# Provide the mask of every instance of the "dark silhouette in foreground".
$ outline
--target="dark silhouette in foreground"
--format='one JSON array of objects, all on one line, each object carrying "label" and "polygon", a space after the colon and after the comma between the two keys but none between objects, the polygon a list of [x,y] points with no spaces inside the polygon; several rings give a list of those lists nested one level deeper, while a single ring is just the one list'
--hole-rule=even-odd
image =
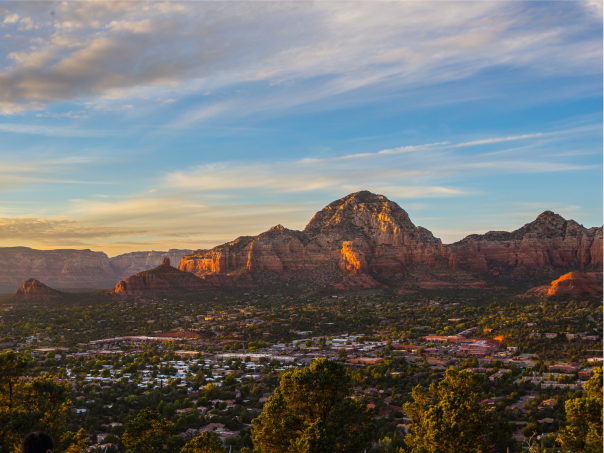
[{"label": "dark silhouette in foreground", "polygon": [[52,437],[43,431],[29,433],[24,439],[22,446],[22,453],[51,453],[51,451],[54,447],[54,443]]}]

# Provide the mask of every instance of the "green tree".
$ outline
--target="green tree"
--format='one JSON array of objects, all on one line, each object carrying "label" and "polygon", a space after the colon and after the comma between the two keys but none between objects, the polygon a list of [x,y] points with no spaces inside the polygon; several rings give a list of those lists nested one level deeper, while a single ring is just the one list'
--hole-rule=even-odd
[{"label": "green tree", "polygon": [[57,450],[61,450],[73,442],[73,434],[68,431],[66,423],[71,405],[68,390],[63,386],[57,384],[51,379],[47,377],[38,377],[29,382],[22,380],[13,384],[12,393],[6,392],[0,393],[0,453],[6,453],[19,450],[19,446],[24,436],[29,432],[41,430],[51,434],[57,445]]},{"label": "green tree", "polygon": [[87,445],[87,437],[86,433],[84,429],[80,429],[73,437],[73,442],[64,453],[82,453],[86,451]]},{"label": "green tree", "polygon": [[181,453],[223,453],[224,451],[222,444],[218,437],[215,433],[209,431],[205,431],[200,435],[191,440],[189,443],[187,443],[181,451]]},{"label": "green tree", "polygon": [[264,452],[279,453],[338,452],[336,453],[357,452],[371,440],[374,428],[373,417],[360,402],[349,398],[352,394],[352,380],[344,366],[337,362],[325,359],[316,359],[307,369],[290,371],[283,374],[279,387],[265,405],[262,414],[253,421],[252,439],[256,448]]},{"label": "green tree", "polygon": [[461,372],[449,367],[445,374],[445,378],[439,383],[432,383],[427,391],[419,385],[412,390],[413,403],[406,403],[403,408],[412,422],[405,441],[414,453],[452,453],[465,452],[480,453],[494,451],[505,451],[509,447],[514,452],[515,444],[510,440],[511,434],[508,425],[495,423],[485,406],[479,403],[480,378],[474,373]]},{"label": "green tree", "polygon": [[143,408],[134,419],[127,422],[125,432],[122,439],[123,444],[133,453],[170,453],[180,451],[183,442],[181,437],[172,435],[173,428],[159,413],[148,408]]},{"label": "green tree", "polygon": [[3,403],[8,405],[9,410],[13,405],[13,398],[16,385],[19,381],[19,377],[23,374],[27,367],[27,362],[24,357],[17,354],[13,351],[9,351],[0,354],[0,398],[3,398]]},{"label": "green tree", "polygon": [[603,439],[602,429],[603,421],[603,381],[602,368],[596,368],[592,377],[585,385],[585,389],[587,393],[587,397],[570,399],[566,401],[565,407],[568,425],[560,430],[558,441],[562,444],[564,448],[575,453],[593,453],[602,451]]}]

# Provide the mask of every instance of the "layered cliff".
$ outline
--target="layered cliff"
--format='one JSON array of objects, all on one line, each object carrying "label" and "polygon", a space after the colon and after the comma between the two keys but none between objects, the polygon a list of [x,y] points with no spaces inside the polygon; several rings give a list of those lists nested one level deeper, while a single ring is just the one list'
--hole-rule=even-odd
[{"label": "layered cliff", "polygon": [[179,269],[207,278],[212,274],[235,275],[246,273],[260,284],[277,274],[281,281],[302,280],[309,284],[322,285],[342,283],[344,287],[368,287],[380,285],[371,279],[363,278],[349,278],[353,275],[366,275],[375,274],[384,279],[399,278],[403,276],[401,272],[408,264],[422,264],[433,266],[439,263],[447,265],[443,255],[447,249],[428,230],[413,225],[405,211],[385,197],[364,191],[353,194],[332,203],[316,214],[303,231],[294,231],[279,225],[255,237],[241,237],[234,241],[208,250],[198,250],[182,258]]},{"label": "layered cliff", "polygon": [[[494,231],[479,235],[471,235],[456,243],[445,245],[427,229],[414,225],[405,211],[384,196],[362,191],[334,201],[315,214],[303,231],[294,231],[278,225],[257,236],[244,236],[208,250],[187,251],[174,249],[167,252],[134,252],[109,258],[104,253],[87,250],[34,250],[23,247],[0,248],[0,292],[14,291],[25,279],[34,278],[54,288],[111,288],[119,281],[117,292],[141,291],[177,287],[182,273],[194,274],[197,278],[181,284],[195,288],[247,287],[267,285],[294,285],[305,288],[334,288],[338,289],[371,288],[387,285],[410,291],[425,289],[476,288],[521,284],[527,287],[548,283],[557,276],[570,271],[601,271],[603,260],[602,227],[587,229],[550,211],[545,211],[534,221],[512,232]],[[165,257],[178,265],[179,274],[165,267],[156,268]],[[168,280],[163,278],[168,271],[172,273]]]},{"label": "layered cliff", "polygon": [[[400,283],[413,288],[426,289],[451,288],[480,288],[488,286],[487,281],[517,282],[529,277],[533,281],[560,274],[559,269],[602,269],[602,228],[586,228],[549,211],[544,212],[534,221],[513,232],[490,232],[483,235],[472,235],[454,244],[445,245],[428,230],[414,225],[405,211],[384,196],[363,191],[354,193],[333,202],[315,214],[303,231],[294,231],[279,225],[257,236],[246,236],[208,250],[198,250],[182,258],[178,269],[206,278],[236,278],[247,283],[298,283],[321,287],[333,286],[337,289],[366,288]],[[238,281],[228,280],[232,286]]]},{"label": "layered cliff", "polygon": [[111,288],[117,280],[111,267],[108,256],[102,252],[94,252],[90,250],[75,250],[71,249],[53,250],[37,250],[25,247],[5,247],[0,249],[0,292],[11,292],[16,290],[24,280],[33,278],[49,286],[57,288]]}]

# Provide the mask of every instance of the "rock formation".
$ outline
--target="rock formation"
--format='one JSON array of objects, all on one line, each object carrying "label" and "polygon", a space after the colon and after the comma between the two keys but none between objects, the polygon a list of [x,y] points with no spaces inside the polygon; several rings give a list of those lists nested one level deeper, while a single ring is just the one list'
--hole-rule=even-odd
[{"label": "rock formation", "polygon": [[211,285],[200,278],[190,273],[181,271],[171,266],[169,258],[164,258],[159,266],[152,270],[144,271],[120,281],[114,288],[113,293],[123,297],[140,295],[154,292],[159,293],[170,291],[171,292],[188,291],[206,291]]},{"label": "rock formation", "polygon": [[45,301],[62,298],[64,294],[47,286],[35,279],[31,278],[31,279],[26,280],[13,296],[14,299],[23,300],[36,300]]},{"label": "rock formation", "polygon": [[585,295],[601,296],[603,294],[602,279],[602,273],[590,272],[592,273],[570,272],[553,281],[550,285],[546,285],[533,288],[526,292],[526,296],[572,296],[579,297]]},{"label": "rock formation", "polygon": [[137,273],[155,268],[161,263],[164,258],[168,258],[172,263],[179,263],[181,259],[184,255],[190,254],[192,250],[171,249],[166,252],[160,251],[151,251],[133,252],[119,255],[108,259],[110,266],[116,278],[116,281],[121,280]]},{"label": "rock formation", "polygon": [[406,289],[484,288],[490,285],[484,279],[501,282],[522,282],[525,275],[542,281],[559,273],[559,269],[602,268],[602,228],[586,228],[549,211],[542,213],[536,220],[513,232],[490,232],[483,235],[472,235],[454,244],[445,245],[428,230],[414,225],[404,210],[383,196],[362,190],[335,201],[316,213],[303,231],[294,231],[279,225],[257,236],[245,236],[209,250],[198,250],[182,258],[178,268],[206,279],[222,279],[230,285],[277,283],[294,283],[343,289],[376,287],[382,284],[404,284]]}]

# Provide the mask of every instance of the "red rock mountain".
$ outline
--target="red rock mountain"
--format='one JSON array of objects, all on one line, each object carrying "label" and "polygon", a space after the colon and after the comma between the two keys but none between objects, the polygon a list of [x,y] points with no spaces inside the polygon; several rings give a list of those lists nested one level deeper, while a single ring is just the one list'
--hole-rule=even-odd
[{"label": "red rock mountain", "polygon": [[602,228],[586,228],[549,211],[544,212],[534,221],[513,232],[490,232],[483,235],[472,235],[454,244],[444,245],[427,230],[413,224],[404,210],[384,196],[362,191],[347,196],[328,205],[316,214],[303,231],[290,230],[279,225],[257,236],[246,236],[208,250],[198,250],[182,258],[179,268],[220,285],[260,284],[297,284],[348,289],[356,287],[370,288],[381,284],[396,285],[401,283],[410,288],[474,288],[487,286],[485,279],[500,281],[522,281],[528,276],[541,281],[559,274],[560,269],[602,268]]},{"label": "red rock mountain", "polygon": [[[163,287],[170,288],[186,285],[186,278],[168,266],[156,268],[165,257],[178,264],[179,270],[200,277],[188,282],[194,290],[221,287],[249,287],[257,285],[291,285],[297,288],[333,288],[340,289],[369,288],[386,285],[410,291],[421,289],[472,288],[519,283],[532,286],[546,283],[565,272],[581,270],[593,271],[603,269],[602,227],[587,229],[550,211],[544,212],[534,221],[512,232],[497,231],[472,236],[446,246],[429,231],[413,224],[404,210],[383,196],[362,190],[335,201],[316,213],[303,231],[290,230],[279,225],[257,236],[245,236],[208,250],[170,250],[166,252],[134,252],[110,258],[104,253],[87,250],[35,250],[24,247],[0,248],[0,292],[13,291],[26,279],[32,278],[56,288],[111,288],[121,279],[119,293]],[[140,278],[128,280],[133,273]]]},{"label": "red rock mountain", "polygon": [[520,266],[531,269],[549,266],[583,269],[590,266],[602,268],[603,254],[602,243],[602,227],[586,229],[573,220],[568,220],[550,211],[545,211],[534,221],[513,232],[494,231],[481,235],[471,235],[458,242],[448,246],[448,258],[450,268],[465,267],[473,271],[497,273],[505,269]]},{"label": "red rock mountain", "polygon": [[62,298],[64,294],[47,286],[35,279],[32,278],[25,281],[19,289],[15,293],[13,297],[17,299],[36,300],[46,300]]},{"label": "red rock mountain", "polygon": [[145,294],[151,292],[160,292],[186,290],[187,291],[203,291],[208,289],[210,285],[202,279],[190,273],[181,271],[171,266],[169,258],[164,258],[161,265],[152,270],[144,271],[120,281],[115,287],[113,293],[124,297]]},{"label": "red rock mountain", "polygon": [[602,279],[602,273],[590,272],[592,273],[570,272],[551,282],[551,284],[533,288],[526,293],[527,296],[581,296],[586,294],[595,296],[603,294]]}]

